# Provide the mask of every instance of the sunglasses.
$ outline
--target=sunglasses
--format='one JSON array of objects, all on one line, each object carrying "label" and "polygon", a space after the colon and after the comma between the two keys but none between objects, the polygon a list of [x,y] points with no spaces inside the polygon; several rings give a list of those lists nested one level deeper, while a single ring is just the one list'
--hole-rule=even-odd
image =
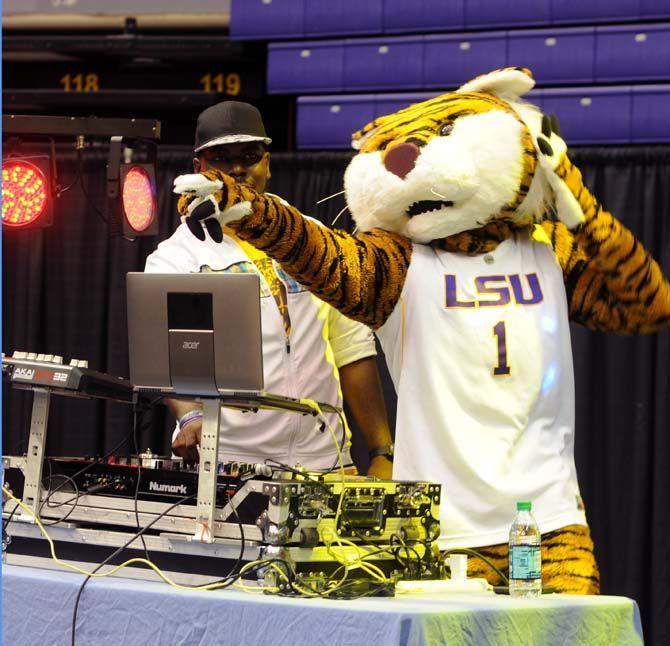
[{"label": "sunglasses", "polygon": [[260,148],[234,153],[223,150],[217,150],[205,156],[208,162],[227,166],[239,165],[247,168],[258,164],[263,158],[266,152],[264,149]]}]

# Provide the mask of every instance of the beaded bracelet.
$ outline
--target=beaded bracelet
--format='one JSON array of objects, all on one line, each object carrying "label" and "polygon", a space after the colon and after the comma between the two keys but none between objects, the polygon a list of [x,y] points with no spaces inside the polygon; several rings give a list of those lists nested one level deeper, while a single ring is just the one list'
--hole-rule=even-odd
[{"label": "beaded bracelet", "polygon": [[185,426],[194,421],[203,419],[203,413],[201,409],[194,409],[189,411],[180,417],[178,421],[179,429],[182,430]]}]

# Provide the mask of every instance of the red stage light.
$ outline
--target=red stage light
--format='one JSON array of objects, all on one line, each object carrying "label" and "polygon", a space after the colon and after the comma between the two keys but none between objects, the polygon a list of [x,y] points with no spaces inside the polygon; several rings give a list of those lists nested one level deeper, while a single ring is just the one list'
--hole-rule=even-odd
[{"label": "red stage light", "polygon": [[124,233],[131,236],[139,234],[154,235],[157,231],[156,208],[156,198],[153,177],[145,165],[131,165],[122,169],[121,176],[122,190],[122,204],[124,220]]},{"label": "red stage light", "polygon": [[9,160],[2,163],[2,221],[4,225],[17,228],[33,225],[47,210],[50,197],[49,183],[46,176],[39,167],[32,163],[24,160]]}]

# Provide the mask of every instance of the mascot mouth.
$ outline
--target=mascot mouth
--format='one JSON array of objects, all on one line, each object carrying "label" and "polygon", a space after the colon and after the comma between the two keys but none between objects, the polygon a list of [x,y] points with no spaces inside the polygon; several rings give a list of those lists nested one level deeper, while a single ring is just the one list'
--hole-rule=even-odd
[{"label": "mascot mouth", "polygon": [[450,201],[432,200],[422,200],[413,203],[406,211],[406,215],[410,218],[427,212],[439,210],[444,207],[452,207],[454,203]]}]

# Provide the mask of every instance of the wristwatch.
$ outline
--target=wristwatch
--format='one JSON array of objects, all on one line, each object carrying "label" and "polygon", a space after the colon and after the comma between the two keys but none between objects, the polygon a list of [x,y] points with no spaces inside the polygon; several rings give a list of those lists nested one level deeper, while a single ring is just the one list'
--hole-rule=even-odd
[{"label": "wristwatch", "polygon": [[369,458],[371,459],[378,456],[383,456],[393,462],[394,450],[394,444],[392,443],[379,447],[378,447],[369,451]]}]

